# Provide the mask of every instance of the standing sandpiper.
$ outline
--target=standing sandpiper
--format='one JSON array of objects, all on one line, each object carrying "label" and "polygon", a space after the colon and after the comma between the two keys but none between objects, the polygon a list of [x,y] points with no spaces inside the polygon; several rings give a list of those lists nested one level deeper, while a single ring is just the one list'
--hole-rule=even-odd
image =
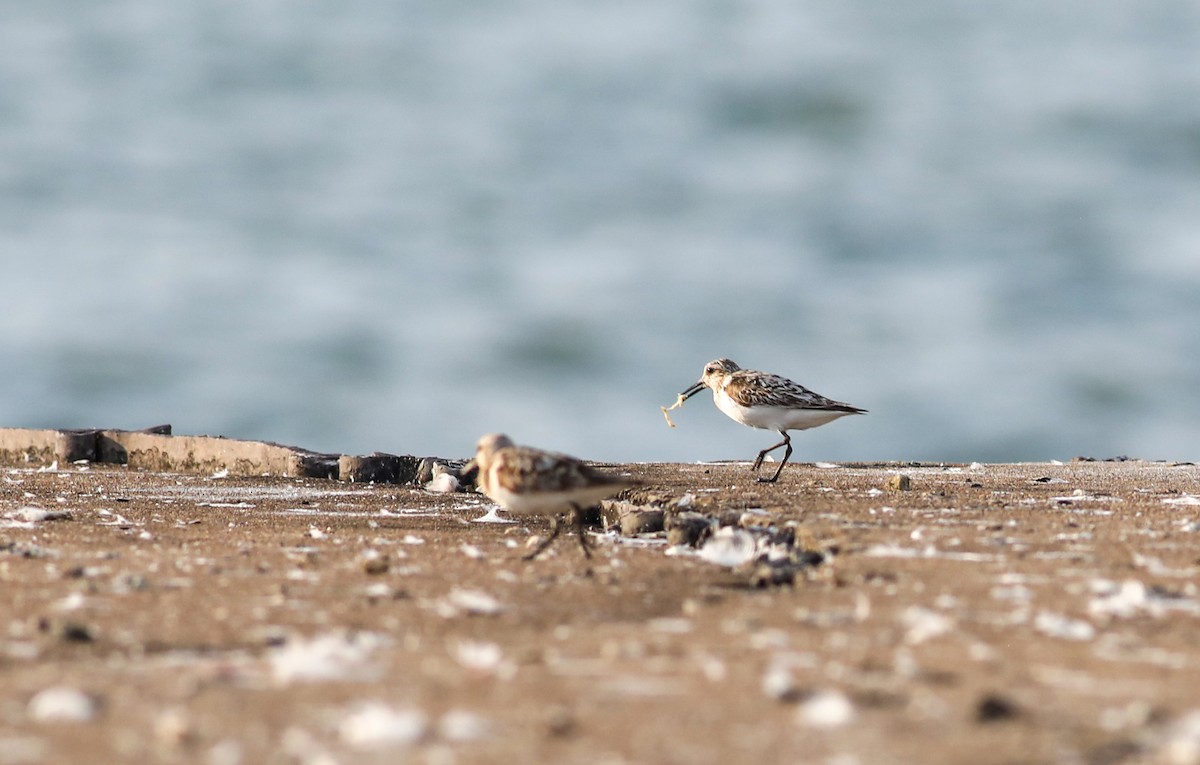
[{"label": "standing sandpiper", "polygon": [[826,398],[782,376],[751,370],[744,370],[731,360],[722,358],[708,363],[700,380],[679,395],[676,406],[707,387],[713,390],[714,404],[725,414],[739,423],[756,428],[774,430],[784,437],[782,441],[760,452],[753,464],[752,471],[757,471],[768,453],[782,446],[786,448],[783,460],[771,478],[758,478],[758,482],[773,483],[777,480],[793,452],[788,431],[813,428],[850,414],[864,414],[867,410]]},{"label": "standing sandpiper", "polygon": [[478,466],[477,483],[481,491],[511,513],[549,516],[552,532],[524,560],[531,560],[548,548],[560,532],[560,516],[571,512],[585,556],[591,558],[591,553],[583,526],[583,511],[604,499],[639,484],[636,480],[602,473],[573,457],[525,446],[517,446],[505,435],[492,433],[479,439],[475,456],[463,471]]}]

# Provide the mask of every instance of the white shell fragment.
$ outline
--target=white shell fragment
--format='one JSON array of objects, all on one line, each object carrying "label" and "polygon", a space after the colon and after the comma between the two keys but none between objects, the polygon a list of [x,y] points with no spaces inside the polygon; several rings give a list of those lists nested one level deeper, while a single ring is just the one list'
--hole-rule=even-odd
[{"label": "white shell fragment", "polygon": [[58,686],[44,689],[35,695],[29,702],[27,712],[32,719],[43,722],[87,722],[93,720],[98,712],[98,705],[95,699],[82,691],[72,687]]},{"label": "white shell fragment", "polygon": [[797,723],[806,727],[825,729],[839,727],[847,724],[855,718],[855,709],[849,698],[840,690],[830,689],[820,691],[808,698],[797,708],[796,717]]},{"label": "white shell fragment", "polygon": [[373,701],[363,705],[343,718],[338,727],[339,736],[346,745],[362,749],[371,749],[414,745],[424,737],[428,728],[428,721],[425,713],[417,709],[395,709]]},{"label": "white shell fragment", "polygon": [[424,486],[427,491],[438,493],[453,493],[458,491],[460,486],[459,480],[454,475],[444,472],[437,475]]},{"label": "white shell fragment", "polygon": [[368,664],[373,651],[387,643],[386,638],[367,632],[351,634],[334,633],[318,636],[312,639],[291,641],[271,652],[268,657],[274,679],[280,686],[296,682],[312,682],[354,680],[365,681],[372,679],[378,673]]},{"label": "white shell fragment", "polygon": [[466,710],[454,709],[445,713],[437,725],[437,735],[443,740],[454,743],[462,743],[480,740],[486,738],[489,732],[489,726],[487,720],[475,713]]},{"label": "white shell fragment", "polygon": [[916,645],[931,639],[951,632],[955,626],[955,620],[944,614],[917,606],[913,606],[906,609],[901,616],[901,621],[906,628],[905,642],[911,645]]},{"label": "white shell fragment", "polygon": [[27,506],[19,509],[8,514],[8,517],[15,521],[32,524],[46,521],[65,520],[70,519],[71,515],[70,511],[64,510],[47,510],[39,507]]},{"label": "white shell fragment", "polygon": [[698,557],[708,562],[733,568],[743,565],[753,559],[757,554],[757,542],[754,536],[747,531],[730,526],[719,528],[698,552]]},{"label": "white shell fragment", "polygon": [[1095,627],[1087,621],[1072,619],[1063,615],[1044,611],[1038,613],[1034,620],[1034,628],[1038,631],[1050,636],[1068,640],[1081,641],[1089,641],[1095,637]]},{"label": "white shell fragment", "polygon": [[1188,494],[1181,495],[1183,496],[1162,499],[1162,503],[1170,505],[1193,506],[1200,506],[1200,496]]},{"label": "white shell fragment", "polygon": [[449,593],[445,600],[445,605],[449,606],[452,614],[459,611],[474,615],[497,615],[503,611],[503,606],[498,600],[482,591],[457,588]]}]

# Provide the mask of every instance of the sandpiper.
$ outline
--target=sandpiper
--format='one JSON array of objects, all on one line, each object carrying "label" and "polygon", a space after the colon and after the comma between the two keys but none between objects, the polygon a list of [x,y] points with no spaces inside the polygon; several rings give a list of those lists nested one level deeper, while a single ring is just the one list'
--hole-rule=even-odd
[{"label": "sandpiper", "polygon": [[603,473],[575,458],[526,446],[517,446],[507,435],[494,433],[479,438],[475,456],[464,469],[464,473],[474,466],[478,467],[477,484],[481,491],[508,511],[520,515],[541,515],[550,517],[551,533],[524,560],[532,560],[547,548],[560,533],[560,516],[571,512],[585,556],[591,558],[591,553],[583,526],[583,511],[604,499],[639,484],[635,479]]},{"label": "sandpiper", "polygon": [[774,430],[784,437],[782,441],[760,452],[753,464],[752,471],[757,471],[768,453],[780,447],[786,447],[783,459],[771,478],[758,478],[758,482],[771,483],[776,482],[793,452],[788,431],[813,428],[850,414],[865,414],[867,410],[826,398],[785,377],[753,370],[744,370],[731,360],[723,358],[708,363],[700,380],[679,395],[676,406],[707,387],[713,391],[714,402],[718,409],[737,422],[756,428]]}]

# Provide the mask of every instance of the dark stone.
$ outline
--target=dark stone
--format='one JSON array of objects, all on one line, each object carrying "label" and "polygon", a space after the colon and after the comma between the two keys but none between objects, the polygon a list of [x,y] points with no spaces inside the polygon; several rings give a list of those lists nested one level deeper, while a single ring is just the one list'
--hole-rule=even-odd
[{"label": "dark stone", "polygon": [[682,545],[697,547],[712,533],[712,523],[708,516],[698,513],[685,511],[680,513],[664,514],[664,527],[667,533],[668,544],[673,546]]},{"label": "dark stone", "polygon": [[976,707],[976,720],[981,723],[989,723],[1009,720],[1018,716],[1019,710],[1016,704],[1011,700],[1001,695],[992,693],[984,696],[978,703]]}]

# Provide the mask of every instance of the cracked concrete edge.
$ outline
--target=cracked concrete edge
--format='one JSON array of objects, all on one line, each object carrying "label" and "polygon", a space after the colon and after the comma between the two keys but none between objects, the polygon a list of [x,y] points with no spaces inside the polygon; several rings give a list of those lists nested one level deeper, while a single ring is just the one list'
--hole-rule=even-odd
[{"label": "cracked concrete edge", "polygon": [[0,428],[0,464],[21,467],[77,462],[83,460],[96,463],[117,464],[158,472],[209,474],[225,471],[232,476],[261,476],[310,477],[359,482],[408,483],[416,479],[421,459],[408,455],[395,455],[378,452],[364,456],[319,453],[293,446],[204,435],[172,435],[170,424],[137,431],[114,429],[42,429]]}]

